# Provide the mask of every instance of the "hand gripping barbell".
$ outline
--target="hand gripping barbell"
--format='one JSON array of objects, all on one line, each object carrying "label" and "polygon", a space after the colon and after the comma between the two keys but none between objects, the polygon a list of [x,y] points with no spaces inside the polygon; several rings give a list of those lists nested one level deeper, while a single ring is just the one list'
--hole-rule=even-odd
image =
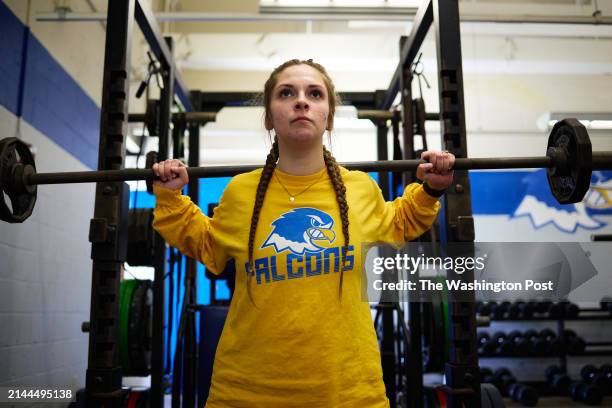
[{"label": "hand gripping barbell", "polygon": [[[592,170],[612,169],[612,152],[598,152],[593,154],[590,140],[586,128],[575,119],[566,119],[556,123],[549,136],[546,156],[538,157],[502,158],[456,158],[454,170],[520,168],[547,168],[548,181],[552,192],[559,203],[567,204],[581,201],[589,188]],[[15,137],[0,140],[0,185],[3,195],[0,205],[0,216],[2,220],[13,223],[20,223],[27,219],[32,213],[36,199],[36,186],[40,184],[54,184],[100,182],[115,182],[131,180],[151,180],[157,178],[151,169],[132,169],[53,173],[37,173],[33,157],[27,145]],[[398,172],[415,170],[425,160],[397,160],[389,161],[343,163],[344,168],[365,171],[389,171]],[[261,167],[257,165],[242,166],[190,167],[187,170],[190,178],[198,178],[231,176]],[[10,199],[11,207],[5,202],[5,195]]]}]

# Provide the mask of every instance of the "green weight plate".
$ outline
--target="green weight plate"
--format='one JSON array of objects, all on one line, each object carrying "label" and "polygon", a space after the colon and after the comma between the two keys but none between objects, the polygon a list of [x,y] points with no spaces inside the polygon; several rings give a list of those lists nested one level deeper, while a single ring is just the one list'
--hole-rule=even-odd
[{"label": "green weight plate", "polygon": [[129,319],[128,346],[128,350],[130,362],[130,374],[135,375],[144,376],[150,374],[151,358],[151,339],[152,317],[152,285],[150,280],[141,280],[136,288],[132,297],[130,314]]},{"label": "green weight plate", "polygon": [[444,328],[443,331],[444,335],[443,336],[443,340],[444,346],[443,344],[444,354],[444,362],[449,361],[450,359],[450,326],[449,305],[446,297],[442,302],[441,306],[442,310],[442,319]]},{"label": "green weight plate", "polygon": [[432,340],[433,344],[434,352],[432,364],[435,371],[441,372],[444,368],[444,356],[445,352],[444,347],[444,326],[442,310],[441,297],[437,296],[433,299],[432,306],[433,310],[432,317],[434,335]]},{"label": "green weight plate", "polygon": [[138,280],[123,280],[120,285],[119,323],[119,349],[120,365],[122,366],[124,373],[128,372],[130,368],[128,351],[129,323],[130,310],[132,296],[135,289],[138,285]]}]

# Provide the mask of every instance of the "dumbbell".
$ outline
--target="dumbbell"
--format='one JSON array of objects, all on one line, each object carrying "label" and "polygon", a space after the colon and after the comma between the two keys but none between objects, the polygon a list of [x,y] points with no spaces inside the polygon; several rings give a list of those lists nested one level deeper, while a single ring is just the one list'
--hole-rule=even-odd
[{"label": "dumbbell", "polygon": [[608,380],[604,374],[598,369],[592,365],[586,365],[582,367],[580,372],[582,379],[587,383],[596,385],[600,387],[604,387],[608,384]]},{"label": "dumbbell", "polygon": [[558,319],[562,317],[564,311],[563,306],[559,303],[550,303],[547,313],[548,317],[552,319]]},{"label": "dumbbell", "polygon": [[526,319],[531,319],[533,316],[535,312],[537,303],[534,301],[529,301],[527,302],[519,302],[518,306],[519,310],[519,318]]},{"label": "dumbbell", "polygon": [[552,301],[538,301],[540,302],[536,302],[536,309],[537,313],[542,314],[547,313],[549,309],[550,305],[552,305]]},{"label": "dumbbell", "polygon": [[534,345],[532,339],[526,334],[530,331],[523,333],[519,331],[515,330],[509,333],[508,338],[512,341],[514,348],[514,354],[517,356],[526,356],[534,354]]},{"label": "dumbbell", "polygon": [[479,340],[478,340],[481,345],[481,351],[483,355],[492,356],[498,354],[503,354],[501,355],[510,354],[513,352],[513,345],[507,337],[505,333],[501,332],[496,332],[486,341],[487,335],[483,333],[478,335]]},{"label": "dumbbell", "polygon": [[490,356],[494,355],[497,348],[497,341],[493,341],[491,337],[488,333],[484,332],[479,332],[477,336],[477,340],[481,354],[486,356]]},{"label": "dumbbell", "polygon": [[539,398],[539,395],[537,391],[534,387],[516,382],[508,385],[508,396],[515,401],[520,403],[525,406],[536,406]]},{"label": "dumbbell", "polygon": [[523,301],[516,301],[512,303],[508,306],[507,313],[507,318],[510,319],[516,319],[520,317],[521,315],[521,308],[524,303]]},{"label": "dumbbell", "polygon": [[502,320],[506,318],[508,310],[511,304],[511,303],[507,301],[504,301],[498,304],[492,305],[491,310],[491,318],[495,320]]},{"label": "dumbbell", "polygon": [[508,396],[508,387],[513,383],[517,382],[516,378],[515,378],[508,368],[503,367],[499,368],[494,372],[493,377],[491,382],[499,389],[500,393],[504,396]]},{"label": "dumbbell", "polygon": [[573,355],[579,355],[584,353],[586,347],[586,343],[581,337],[577,336],[573,330],[566,329],[564,330],[563,339],[565,343],[568,354]]},{"label": "dumbbell", "polygon": [[564,317],[567,318],[574,318],[578,317],[580,310],[580,308],[575,304],[571,302],[562,302],[563,312]]},{"label": "dumbbell", "polygon": [[556,333],[550,329],[544,329],[539,332],[539,336],[543,341],[546,346],[544,352],[545,355],[562,355],[565,351],[565,342],[561,338],[557,337]]},{"label": "dumbbell", "polygon": [[480,382],[483,383],[491,383],[493,379],[493,372],[490,368],[486,367],[479,367],[480,377]]},{"label": "dumbbell", "polygon": [[608,386],[612,386],[612,365],[607,364],[603,364],[599,369],[600,372],[606,380],[608,385]]},{"label": "dumbbell", "polygon": [[603,393],[600,387],[596,385],[583,383],[584,382],[575,382],[570,385],[569,391],[571,396],[574,401],[578,401],[583,402],[589,405],[598,405],[602,403],[603,397]]},{"label": "dumbbell", "polygon": [[494,354],[501,355],[510,355],[514,354],[515,350],[514,344],[512,340],[506,333],[500,332],[496,332],[494,335],[492,340],[495,340],[497,343],[497,347]]},{"label": "dumbbell", "polygon": [[565,374],[558,366],[553,365],[546,368],[545,372],[545,376],[549,385],[556,391],[561,394],[566,394],[569,390],[569,386],[571,385],[571,381],[570,377]]},{"label": "dumbbell", "polygon": [[612,298],[608,296],[606,296],[602,298],[600,302],[600,306],[602,310],[612,313]]}]

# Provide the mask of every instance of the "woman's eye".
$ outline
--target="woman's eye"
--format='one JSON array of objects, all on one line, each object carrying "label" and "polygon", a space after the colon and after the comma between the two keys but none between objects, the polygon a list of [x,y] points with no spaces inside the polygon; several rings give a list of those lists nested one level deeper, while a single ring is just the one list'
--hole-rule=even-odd
[{"label": "woman's eye", "polygon": [[311,90],[311,96],[315,98],[321,98],[323,95],[321,91],[317,90],[313,90],[312,92]]},{"label": "woman's eye", "polygon": [[288,97],[292,96],[292,91],[286,87],[279,92],[280,97]]}]

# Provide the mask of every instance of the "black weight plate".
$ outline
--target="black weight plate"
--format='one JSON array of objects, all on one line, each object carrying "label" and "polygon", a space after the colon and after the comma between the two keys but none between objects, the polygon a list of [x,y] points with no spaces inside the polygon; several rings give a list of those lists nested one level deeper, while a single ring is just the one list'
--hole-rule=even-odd
[{"label": "black weight plate", "polygon": [[590,186],[592,171],[592,146],[586,129],[577,119],[565,119],[556,123],[552,130],[548,140],[547,155],[550,150],[558,149],[565,150],[567,157],[567,170],[551,168],[547,169],[548,182],[552,193],[560,204],[567,204],[581,202]]},{"label": "black weight plate", "polygon": [[143,208],[129,209],[128,238],[127,261],[130,266],[154,266],[155,236],[155,232],[152,227],[153,217],[153,209]]},{"label": "black weight plate", "polygon": [[[151,169],[156,162],[158,162],[158,153],[155,151],[150,151],[146,154],[145,159],[145,168],[150,169]],[[146,180],[146,188],[148,193],[153,194],[153,180]]]},{"label": "black weight plate", "polygon": [[[12,223],[21,223],[27,219],[32,213],[37,197],[37,190],[36,185],[26,187],[21,181],[25,172],[31,174],[36,172],[34,160],[33,156],[27,144],[16,138],[13,137],[0,140],[0,193],[2,196],[0,200],[0,219]],[[5,200],[7,196],[10,201],[10,207]]]}]

